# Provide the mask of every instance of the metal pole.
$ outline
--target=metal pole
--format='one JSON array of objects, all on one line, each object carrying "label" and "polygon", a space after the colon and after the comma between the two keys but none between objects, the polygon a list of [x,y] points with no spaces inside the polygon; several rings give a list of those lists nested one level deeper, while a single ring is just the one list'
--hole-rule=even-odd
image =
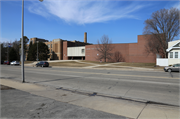
[{"label": "metal pole", "polygon": [[[7,45],[7,61],[8,61],[8,45]],[[8,44],[8,43],[7,43]]]},{"label": "metal pole", "polygon": [[38,60],[38,40],[37,42],[37,62]]},{"label": "metal pole", "polygon": [[24,72],[24,40],[23,42],[24,38],[24,0],[22,0],[22,33],[21,46],[21,69],[22,81],[23,79],[22,83],[25,83]]}]

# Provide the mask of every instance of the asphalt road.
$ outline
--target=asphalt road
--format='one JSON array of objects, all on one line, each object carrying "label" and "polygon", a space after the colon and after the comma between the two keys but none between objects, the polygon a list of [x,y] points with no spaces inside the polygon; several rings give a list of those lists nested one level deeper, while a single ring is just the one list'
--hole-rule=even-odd
[{"label": "asphalt road", "polygon": [[[170,73],[161,71],[146,71],[140,70],[142,71],[122,70],[124,69],[118,70],[94,69],[76,68],[47,68],[25,67],[25,78],[26,82],[30,82],[38,84],[52,86],[58,88],[68,89],[73,90],[87,92],[96,92],[101,95],[106,95],[118,97],[129,98],[137,100],[151,101],[154,102],[167,104],[174,105],[179,105],[179,81],[180,81],[178,72],[174,72]],[[21,66],[13,66],[1,65],[1,78],[5,78],[15,80],[21,80]]]}]

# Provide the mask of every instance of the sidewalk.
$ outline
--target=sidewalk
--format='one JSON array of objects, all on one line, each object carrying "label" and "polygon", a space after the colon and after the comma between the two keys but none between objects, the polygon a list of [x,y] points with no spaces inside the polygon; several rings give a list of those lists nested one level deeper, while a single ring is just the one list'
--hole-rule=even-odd
[{"label": "sidewalk", "polygon": [[103,112],[101,111],[97,111],[92,109],[86,108],[83,107],[70,104],[69,104],[52,99],[31,94],[30,93],[11,88],[1,85],[1,114],[0,118],[2,119],[13,118],[18,118],[16,119],[23,118],[27,119],[38,118],[49,118],[53,119],[55,118],[60,119],[67,118],[67,119],[71,118],[75,118],[79,119],[81,118],[85,119],[100,118],[100,117],[106,119],[114,118],[115,119],[128,119],[128,118]]},{"label": "sidewalk", "polygon": [[121,99],[116,99],[105,97],[91,95],[80,93],[73,92],[59,89],[56,89],[52,87],[44,86],[37,85],[29,83],[22,83],[17,81],[13,81],[8,79],[1,79],[1,84],[4,85],[30,93],[36,95],[56,100],[57,101],[64,102],[68,104],[72,104],[74,105],[92,109],[121,116],[123,116],[134,119],[178,119],[180,118],[179,107],[175,107],[171,106],[163,105],[150,104],[136,101],[125,100]]}]

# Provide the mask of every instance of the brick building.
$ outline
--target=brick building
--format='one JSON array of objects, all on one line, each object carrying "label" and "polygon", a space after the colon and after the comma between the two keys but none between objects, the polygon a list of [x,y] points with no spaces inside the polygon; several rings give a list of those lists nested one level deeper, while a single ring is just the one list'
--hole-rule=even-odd
[{"label": "brick building", "polygon": [[[97,59],[98,53],[96,49],[97,48],[97,44],[95,45],[87,43],[87,34],[85,31],[84,36],[84,42],[76,41],[70,41],[59,39],[55,39],[49,42],[48,41],[48,40],[36,38],[31,38],[30,41],[37,42],[35,41],[43,42],[48,46],[50,53],[50,58],[47,60],[69,60],[78,59],[90,61],[100,61]],[[113,48],[114,49],[110,52],[113,54],[117,51],[121,53],[125,62],[132,62],[151,63],[155,63],[156,61],[156,55],[152,54],[147,54],[145,50],[145,46],[148,39],[151,38],[151,35],[138,35],[138,42],[136,43],[131,43],[115,44],[111,44]],[[112,55],[112,60],[109,62],[115,62],[114,57],[114,55]]]},{"label": "brick building", "polygon": [[90,45],[90,43],[87,43],[87,34],[85,31],[84,36],[84,42],[76,41],[77,40],[71,41],[70,41],[59,39],[54,39],[51,41],[50,42],[47,40],[39,38],[32,38],[31,37],[30,42],[34,43],[38,41],[39,42],[43,42],[47,45],[49,49],[49,53],[50,57],[48,60],[63,60],[74,59],[72,58],[77,59],[85,59],[85,56],[84,58],[80,57],[75,57],[77,56],[72,57],[68,57],[67,54],[67,48],[70,47],[77,47],[81,46]]},{"label": "brick building", "polygon": [[[155,63],[156,61],[156,55],[152,54],[148,54],[145,49],[145,47],[147,40],[148,39],[152,36],[150,35],[138,35],[138,42],[136,43],[132,43],[116,44],[111,44],[113,48],[114,47],[112,51],[110,52],[113,54],[117,51],[119,51],[122,55],[125,62],[132,62],[141,63],[139,62],[144,63]],[[98,54],[99,55],[96,49],[97,47],[97,45],[86,45],[85,48],[86,49],[85,52],[85,60],[90,61],[100,61],[97,58]],[[112,55],[112,59],[111,62],[116,62],[113,60],[114,56],[114,55]]]}]

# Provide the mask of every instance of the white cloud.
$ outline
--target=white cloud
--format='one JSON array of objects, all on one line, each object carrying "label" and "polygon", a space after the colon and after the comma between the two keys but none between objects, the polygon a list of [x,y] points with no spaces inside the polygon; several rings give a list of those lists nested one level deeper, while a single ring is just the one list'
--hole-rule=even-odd
[{"label": "white cloud", "polygon": [[132,13],[141,9],[145,6],[141,5],[139,5],[138,2],[132,2],[126,6],[122,5],[122,1],[99,0],[100,1],[90,0],[57,0],[46,0],[40,3],[34,2],[29,6],[28,10],[33,13],[41,15],[45,17],[50,17],[48,16],[53,15],[69,23],[85,24],[90,23],[105,22],[111,20],[115,20],[123,18],[131,18],[138,19],[138,17],[133,14]]},{"label": "white cloud", "polygon": [[180,9],[180,2],[177,2],[176,5],[175,3],[173,7],[179,9]]},{"label": "white cloud", "polygon": [[33,13],[40,15],[44,17],[48,17],[49,15],[46,11],[45,13],[46,8],[42,5],[40,5],[36,3],[32,3],[31,6],[28,7],[28,10]]}]

